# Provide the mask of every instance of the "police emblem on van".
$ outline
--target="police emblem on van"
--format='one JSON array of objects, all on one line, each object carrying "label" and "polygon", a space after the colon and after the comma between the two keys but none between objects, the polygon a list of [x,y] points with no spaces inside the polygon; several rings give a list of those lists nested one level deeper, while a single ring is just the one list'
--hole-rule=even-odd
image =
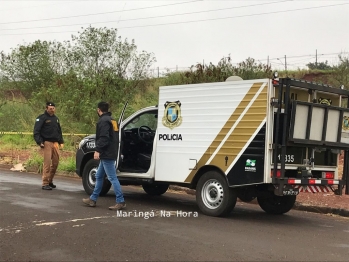
[{"label": "police emblem on van", "polygon": [[162,121],[163,125],[171,129],[172,129],[179,126],[182,122],[181,111],[181,105],[180,101],[170,102],[168,101],[164,104],[165,108],[164,115],[162,119]]},{"label": "police emblem on van", "polygon": [[321,98],[321,96],[318,100],[319,103],[322,104],[327,105],[331,105],[332,103],[331,99]]}]

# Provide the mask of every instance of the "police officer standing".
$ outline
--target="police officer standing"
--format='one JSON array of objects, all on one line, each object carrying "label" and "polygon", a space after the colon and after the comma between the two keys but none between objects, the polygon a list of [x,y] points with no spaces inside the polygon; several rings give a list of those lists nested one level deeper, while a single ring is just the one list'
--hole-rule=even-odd
[{"label": "police officer standing", "polygon": [[43,149],[44,161],[42,179],[42,190],[51,190],[57,186],[53,184],[53,179],[59,163],[59,145],[62,149],[64,143],[60,123],[58,118],[55,114],[55,104],[51,102],[47,102],[45,112],[37,117],[34,128],[34,138],[36,142],[41,148],[42,151]]}]

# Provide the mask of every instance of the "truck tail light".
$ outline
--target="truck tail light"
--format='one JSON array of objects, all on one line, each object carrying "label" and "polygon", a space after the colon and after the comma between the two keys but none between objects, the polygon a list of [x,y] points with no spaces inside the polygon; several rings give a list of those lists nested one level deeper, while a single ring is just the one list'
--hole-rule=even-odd
[{"label": "truck tail light", "polygon": [[[276,175],[276,177],[279,177],[277,178],[281,177],[281,171],[279,170],[277,170]],[[271,170],[271,177],[273,177],[273,170]]]},{"label": "truck tail light", "polygon": [[327,179],[334,179],[334,172],[322,172],[322,178]]},{"label": "truck tail light", "polygon": [[278,86],[279,85],[279,81],[275,79],[273,79],[272,82],[273,86]]}]

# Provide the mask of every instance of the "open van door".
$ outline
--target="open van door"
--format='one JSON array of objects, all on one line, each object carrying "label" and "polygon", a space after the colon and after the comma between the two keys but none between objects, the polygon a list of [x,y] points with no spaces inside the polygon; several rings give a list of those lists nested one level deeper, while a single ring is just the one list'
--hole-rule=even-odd
[{"label": "open van door", "polygon": [[128,101],[127,101],[124,106],[122,111],[121,112],[118,122],[119,131],[118,136],[119,136],[118,153],[117,159],[116,168],[119,166],[121,155],[120,155],[122,143],[121,139],[122,135],[121,128],[121,123],[122,123],[126,108],[128,104]]}]

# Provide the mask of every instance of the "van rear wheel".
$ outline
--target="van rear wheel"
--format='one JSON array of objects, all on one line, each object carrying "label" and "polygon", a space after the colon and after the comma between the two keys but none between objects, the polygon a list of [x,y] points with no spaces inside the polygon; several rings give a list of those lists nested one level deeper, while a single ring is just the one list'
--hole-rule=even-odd
[{"label": "van rear wheel", "polygon": [[267,213],[274,214],[278,214],[278,215],[286,213],[291,210],[294,205],[296,200],[296,196],[291,195],[287,196],[277,196],[272,193],[271,192],[270,196],[265,197],[265,196],[261,197],[257,197],[257,200],[260,207]]},{"label": "van rear wheel", "polygon": [[236,190],[229,187],[225,178],[221,174],[216,171],[209,171],[202,175],[199,180],[196,189],[196,200],[198,205],[200,209],[205,215],[214,216],[225,216],[231,213],[231,212],[235,206],[237,199],[237,194]]}]

